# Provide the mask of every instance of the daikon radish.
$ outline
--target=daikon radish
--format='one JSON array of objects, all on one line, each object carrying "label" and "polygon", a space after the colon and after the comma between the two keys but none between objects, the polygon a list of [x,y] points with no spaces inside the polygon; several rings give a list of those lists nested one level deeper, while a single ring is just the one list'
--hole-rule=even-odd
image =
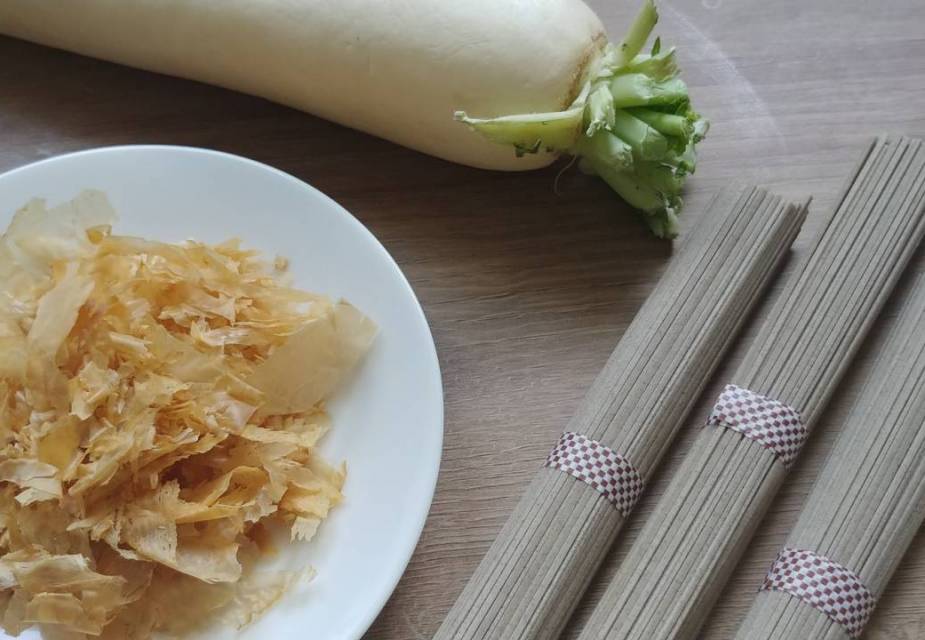
[{"label": "daikon radish", "polygon": [[561,152],[581,157],[581,168],[600,175],[630,204],[642,210],[657,235],[673,236],[683,178],[694,168],[694,144],[705,134],[706,124],[690,108],[685,85],[678,79],[673,50],[640,53],[658,17],[651,0],[647,0],[623,41],[612,46],[598,17],[580,0],[466,0],[462,2],[351,0],[1,0],[0,33],[136,67],[202,81],[268,98],[451,161],[486,169],[525,170],[549,165]]}]

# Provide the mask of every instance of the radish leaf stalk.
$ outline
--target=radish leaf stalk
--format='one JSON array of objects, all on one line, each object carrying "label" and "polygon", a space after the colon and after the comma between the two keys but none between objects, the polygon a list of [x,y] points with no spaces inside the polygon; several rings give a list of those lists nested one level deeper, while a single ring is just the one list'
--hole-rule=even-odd
[{"label": "radish leaf stalk", "polygon": [[696,163],[696,145],[707,133],[709,123],[692,109],[686,85],[679,77],[674,49],[662,50],[660,39],[656,39],[650,54],[640,53],[659,18],[653,0],[646,0],[623,39],[618,45],[606,44],[578,97],[568,109],[554,113],[510,115],[487,119],[471,118],[464,112],[456,112],[456,118],[496,143],[512,145],[518,155],[546,150],[578,156],[581,170],[599,176],[629,204],[643,212],[645,221],[658,237],[671,238],[678,233],[677,217],[682,205],[681,193],[686,176],[694,171]]}]

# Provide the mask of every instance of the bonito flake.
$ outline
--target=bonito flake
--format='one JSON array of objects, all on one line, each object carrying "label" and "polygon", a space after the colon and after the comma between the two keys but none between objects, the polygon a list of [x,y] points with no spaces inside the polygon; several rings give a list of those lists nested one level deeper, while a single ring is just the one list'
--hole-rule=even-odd
[{"label": "bonito flake", "polygon": [[345,471],[322,460],[314,448],[330,427],[324,403],[362,359],[377,333],[374,324],[350,304],[290,288],[284,281],[285,259],[268,264],[234,240],[215,246],[191,242],[175,245],[111,234],[116,215],[101,192],[89,191],[54,209],[35,199],[18,212],[0,242],[0,508],[0,624],[11,635],[36,625],[50,638],[146,638],[158,631],[180,635],[212,618],[248,623],[270,606],[305,571],[257,577],[253,569],[272,528],[288,527],[291,539],[309,540],[341,497]]}]

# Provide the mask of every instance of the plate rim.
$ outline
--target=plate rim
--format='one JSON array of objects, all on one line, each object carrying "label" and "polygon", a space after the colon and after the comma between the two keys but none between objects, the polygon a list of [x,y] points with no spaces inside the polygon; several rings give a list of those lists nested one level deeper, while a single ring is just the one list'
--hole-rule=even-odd
[{"label": "plate rim", "polygon": [[0,173],[0,190],[7,178],[45,165],[86,156],[104,155],[116,152],[163,152],[213,157],[246,165],[255,170],[267,171],[320,198],[342,215],[345,219],[395,270],[399,278],[399,283],[411,300],[415,319],[423,328],[428,344],[425,356],[427,367],[435,377],[437,394],[435,399],[439,404],[437,425],[435,460],[428,470],[430,477],[427,488],[427,499],[418,507],[417,522],[413,525],[414,539],[394,566],[393,570],[386,580],[385,588],[371,605],[365,617],[353,626],[356,633],[350,637],[354,640],[360,640],[373,624],[395,591],[417,548],[432,507],[442,462],[445,431],[445,395],[443,377],[433,333],[420,301],[403,270],[381,242],[356,216],[326,193],[309,183],[281,169],[257,160],[229,152],[197,146],[161,144],[123,144],[88,148],[62,153],[14,167]]}]

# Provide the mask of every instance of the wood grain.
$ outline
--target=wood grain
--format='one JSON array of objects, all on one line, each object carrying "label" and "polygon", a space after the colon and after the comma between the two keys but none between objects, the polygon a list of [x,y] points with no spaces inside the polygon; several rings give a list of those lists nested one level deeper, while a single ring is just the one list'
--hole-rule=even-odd
[{"label": "wood grain", "polygon": [[[367,638],[379,640],[417,640],[431,637],[613,347],[670,259],[671,247],[651,237],[603,185],[574,171],[565,173],[554,193],[554,170],[525,174],[498,174],[454,166],[267,102],[206,86],[124,68],[7,39],[0,40],[0,171],[71,150],[111,144],[156,143],[206,146],[255,158],[305,179],[341,202],[378,236],[406,272],[432,324],[444,374],[447,422],[443,467],[432,512],[408,571]],[[883,131],[925,136],[925,5],[919,0],[778,0],[663,0],[659,32],[666,44],[677,44],[696,106],[714,121],[696,174],[690,183],[684,228],[697,224],[697,213],[719,187],[735,179],[759,181],[788,197],[814,196],[813,209],[797,251],[818,231],[819,212],[830,206],[867,137]],[[846,382],[731,581],[702,636],[703,640],[730,639],[749,605],[759,580],[791,527],[870,360],[867,353]],[[925,637],[925,535],[920,534],[884,597],[867,637],[877,640],[912,640]],[[693,434],[686,434],[640,507],[565,637],[572,637],[661,491]],[[620,34],[637,3],[591,0],[614,36]],[[701,416],[738,360],[734,356],[710,385],[698,408]]]}]

